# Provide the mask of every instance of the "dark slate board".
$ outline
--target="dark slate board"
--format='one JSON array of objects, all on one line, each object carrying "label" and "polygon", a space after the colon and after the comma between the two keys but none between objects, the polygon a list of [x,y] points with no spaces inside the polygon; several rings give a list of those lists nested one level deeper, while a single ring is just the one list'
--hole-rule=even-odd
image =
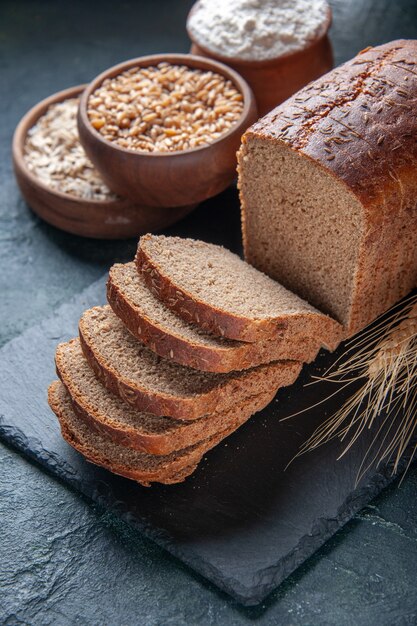
[{"label": "dark slate board", "polygon": [[357,471],[368,443],[367,436],[341,461],[336,460],[341,449],[339,442],[334,442],[298,459],[284,472],[285,467],[327,412],[334,409],[336,400],[282,423],[279,418],[313,404],[327,392],[323,385],[302,387],[309,379],[309,374],[323,371],[337,355],[321,354],[315,364],[305,369],[298,382],[288,390],[282,390],[269,406],[209,454],[194,475],[181,485],[146,488],[111,474],[86,462],[62,440],[57,423],[46,402],[46,388],[55,377],[53,359],[56,344],[76,334],[78,318],[85,308],[104,302],[104,277],[41,324],[30,329],[4,346],[0,353],[0,436],[5,441],[87,496],[115,511],[184,562],[245,605],[257,604],[393,479],[389,467],[383,467],[369,475],[355,488]]}]

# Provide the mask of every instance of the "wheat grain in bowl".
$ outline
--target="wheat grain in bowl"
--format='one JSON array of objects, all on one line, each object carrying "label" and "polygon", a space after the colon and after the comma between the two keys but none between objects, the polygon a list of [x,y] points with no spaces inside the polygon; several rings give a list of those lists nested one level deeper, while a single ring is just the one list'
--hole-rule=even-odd
[{"label": "wheat grain in bowl", "polygon": [[243,95],[230,80],[218,73],[165,62],[161,62],[155,66],[131,68],[114,77],[106,79],[89,97],[87,113],[90,123],[102,137],[126,149],[149,152],[174,152],[202,147],[211,143],[220,138],[232,128],[242,115],[244,106]]},{"label": "wheat grain in bowl", "polygon": [[46,111],[28,131],[24,147],[24,159],[28,168],[38,179],[50,189],[82,199],[94,201],[106,201],[118,199],[116,195],[110,191],[88,158],[79,140],[76,119],[79,102],[79,98],[75,97],[51,104]]}]

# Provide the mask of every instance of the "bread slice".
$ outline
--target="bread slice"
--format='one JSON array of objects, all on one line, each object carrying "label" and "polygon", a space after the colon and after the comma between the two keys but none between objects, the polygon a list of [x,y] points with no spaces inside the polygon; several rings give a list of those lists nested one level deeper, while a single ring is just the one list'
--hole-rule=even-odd
[{"label": "bread slice", "polygon": [[60,422],[62,435],[66,441],[89,461],[127,478],[135,480],[145,486],[149,486],[153,482],[171,484],[181,482],[194,471],[202,457],[207,451],[215,446],[231,432],[225,430],[199,443],[185,449],[162,456],[157,456],[133,450],[114,442],[91,428],[81,419],[74,412],[70,397],[61,381],[55,381],[50,386],[48,392],[48,403]]},{"label": "bread slice", "polygon": [[71,397],[74,410],[79,417],[100,434],[121,445],[150,454],[163,455],[191,446],[226,429],[236,429],[255,413],[265,407],[273,398],[275,393],[274,389],[250,398],[221,413],[215,413],[194,421],[182,421],[138,411],[110,392],[100,383],[89,366],[82,352],[79,339],[74,339],[69,342],[60,344],[56,352],[56,360],[57,372]]},{"label": "bread slice", "polygon": [[285,337],[274,340],[269,339],[250,343],[220,338],[206,332],[197,326],[187,322],[174,313],[152,294],[134,263],[115,264],[110,270],[107,291],[108,300],[113,310],[133,334],[153,351],[163,357],[199,370],[223,373],[250,368],[260,364],[278,360],[294,360],[308,362],[314,360],[320,348],[320,342],[302,334],[293,338]]},{"label": "bread slice", "polygon": [[301,363],[294,361],[286,361],[276,362],[241,372],[222,374],[202,372],[162,359],[135,339],[108,305],[103,307],[96,307],[85,312],[80,321],[79,327],[82,349],[90,365],[98,377],[108,389],[139,410],[150,412],[156,415],[186,420],[193,420],[215,412],[221,412],[250,397],[291,384],[297,377],[302,367]]},{"label": "bread slice", "polygon": [[151,291],[170,308],[187,321],[194,323],[204,330],[229,339],[252,342],[268,339],[281,339],[286,334],[291,337],[301,334],[311,337],[331,349],[336,348],[341,336],[341,327],[336,321],[320,312],[294,294],[223,247],[195,240],[161,236],[145,235],[140,240],[136,257],[136,263]]}]

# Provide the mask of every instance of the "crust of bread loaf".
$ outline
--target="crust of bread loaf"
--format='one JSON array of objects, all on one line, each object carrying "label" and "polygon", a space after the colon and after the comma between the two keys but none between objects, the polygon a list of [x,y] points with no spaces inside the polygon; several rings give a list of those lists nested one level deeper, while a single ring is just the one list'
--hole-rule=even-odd
[{"label": "crust of bread loaf", "polygon": [[121,378],[111,364],[103,360],[95,351],[83,329],[83,323],[81,319],[79,327],[79,334],[81,346],[85,357],[98,378],[106,388],[120,397],[126,402],[140,410],[149,412],[155,415],[170,417],[182,420],[194,420],[216,412],[223,411],[234,405],[237,401],[260,394],[269,389],[277,391],[280,387],[290,385],[297,378],[302,366],[301,362],[291,361],[282,361],[259,366],[236,375],[225,378],[223,384],[216,387],[201,395],[192,397],[177,397],[159,392],[151,392],[135,385],[134,381]]},{"label": "crust of bread loaf", "polygon": [[279,360],[294,360],[309,363],[315,359],[321,346],[318,340],[301,334],[293,337],[284,337],[254,342],[236,342],[236,346],[219,347],[193,343],[173,331],[169,333],[126,298],[117,285],[112,283],[111,270],[107,286],[107,299],[115,314],[120,318],[131,333],[161,357],[172,360],[180,364],[202,371],[224,373],[248,369],[264,363]]},{"label": "crust of bread loaf", "polygon": [[266,340],[281,340],[285,335],[292,336],[308,332],[313,337],[331,350],[335,349],[339,344],[341,339],[341,329],[340,324],[330,317],[320,313],[306,313],[283,316],[278,319],[269,318],[259,319],[252,319],[232,313],[210,305],[175,285],[156,262],[146,252],[140,243],[146,243],[148,235],[141,236],[135,259],[139,271],[143,274],[145,282],[152,293],[168,307],[174,311],[187,322],[196,324],[204,330],[211,332],[217,336],[251,343]]},{"label": "crust of bread loaf", "polygon": [[216,413],[192,422],[184,423],[176,429],[168,433],[156,433],[148,434],[141,432],[136,428],[127,424],[122,427],[117,427],[104,420],[98,411],[94,409],[72,380],[63,363],[62,355],[58,349],[55,357],[57,373],[71,399],[75,414],[99,434],[109,437],[115,442],[138,451],[156,455],[165,455],[186,448],[206,439],[227,428],[237,428],[250,418],[253,414],[263,409],[275,397],[275,390],[270,390],[239,403],[224,413]]},{"label": "crust of bread loaf", "polygon": [[189,423],[188,427],[176,432],[173,436],[160,434],[148,435],[140,433],[132,427],[121,430],[100,420],[100,416],[94,413],[91,407],[86,408],[80,397],[71,396],[75,413],[97,432],[110,438],[115,442],[135,450],[158,456],[163,456],[196,444],[226,429],[232,432],[238,428],[253,415],[260,411],[272,401],[275,395],[275,391],[264,393],[249,399],[246,403],[240,404],[226,412],[213,414],[203,419],[203,424],[198,420]]},{"label": "crust of bread loaf", "polygon": [[60,419],[61,433],[66,442],[78,452],[83,455],[88,462],[101,467],[113,473],[128,479],[133,480],[145,487],[150,487],[152,483],[171,484],[176,484],[182,482],[197,469],[198,462],[189,465],[170,474],[145,473],[140,471],[135,471],[123,466],[110,465],[104,457],[94,456],[87,452],[85,448],[66,424],[64,419]]},{"label": "crust of bread loaf", "polygon": [[[364,235],[360,246],[349,322],[346,326],[346,336],[350,336],[365,326],[416,286],[417,262],[413,250],[416,246],[417,218],[416,206],[417,188],[416,168],[417,158],[417,118],[415,114],[415,104],[417,96],[417,40],[398,40],[373,48],[365,49],[351,60],[310,84],[273,110],[247,130],[242,139],[242,146],[238,154],[239,160],[244,157],[246,145],[253,137],[266,141],[279,142],[322,167],[362,205],[365,219]],[[404,272],[400,282],[396,279],[397,255],[401,253],[402,241],[409,250],[409,270]],[[245,231],[245,201],[241,197],[244,248],[247,261],[252,261]]]},{"label": "crust of bread loaf", "polygon": [[57,395],[58,386],[63,384],[55,380],[48,388],[48,403],[59,420],[63,438],[75,449],[79,452],[90,462],[121,476],[134,480],[147,487],[152,483],[157,482],[165,484],[174,484],[182,481],[194,471],[205,453],[214,447],[235,430],[234,426],[230,427],[188,449],[183,450],[184,454],[174,460],[168,461],[165,467],[159,471],[131,468],[113,463],[98,453],[94,454],[83,444],[69,426],[65,417],[65,411]]}]

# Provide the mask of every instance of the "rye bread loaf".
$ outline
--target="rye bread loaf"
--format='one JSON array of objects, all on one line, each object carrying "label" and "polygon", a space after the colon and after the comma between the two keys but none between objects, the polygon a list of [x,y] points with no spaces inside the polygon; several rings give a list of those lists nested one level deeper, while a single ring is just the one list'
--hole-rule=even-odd
[{"label": "rye bread loaf", "polygon": [[271,391],[290,384],[296,379],[302,367],[301,363],[294,361],[280,361],[247,370],[225,374],[198,371],[161,358],[136,339],[108,306],[96,307],[85,312],[80,320],[79,329],[81,344],[85,357],[100,380],[108,389],[139,410],[184,420],[193,420],[215,412],[224,411],[249,397]]},{"label": "rye bread loaf", "polygon": [[341,322],[347,335],[357,332],[415,287],[417,275],[417,121],[416,110],[417,88],[417,40],[400,40],[363,51],[350,61],[307,86],[252,126],[245,134],[238,156],[244,250],[247,261]]},{"label": "rye bread loaf", "polygon": [[61,381],[55,381],[50,386],[48,392],[48,401],[51,408],[59,420],[63,438],[89,461],[127,478],[135,480],[145,486],[149,486],[153,482],[171,484],[181,482],[195,470],[203,455],[210,449],[215,446],[230,433],[225,430],[206,440],[180,451],[163,456],[158,456],[136,451],[116,443],[107,438],[88,427],[84,421],[77,416],[73,409],[70,397]]},{"label": "rye bread loaf", "polygon": [[255,413],[265,407],[274,398],[275,390],[265,392],[239,403],[225,412],[212,414],[194,421],[182,421],[138,411],[110,392],[100,383],[89,366],[82,352],[79,339],[74,339],[67,343],[59,344],[56,353],[57,373],[70,395],[74,411],[89,427],[118,444],[150,454],[166,455],[198,443],[226,429],[235,430]]},{"label": "rye bread loaf", "polygon": [[308,362],[314,360],[320,348],[320,342],[313,338],[300,334],[294,337],[286,335],[278,339],[268,339],[250,343],[220,338],[204,331],[199,327],[184,320],[174,313],[152,294],[145,282],[143,275],[138,272],[134,263],[115,264],[110,270],[107,286],[107,294],[109,303],[116,314],[136,337],[160,356],[198,370],[223,373],[250,368],[260,364],[278,360],[293,360]]},{"label": "rye bread loaf", "polygon": [[334,350],[339,341],[341,328],[336,321],[318,311],[300,298],[223,247],[195,240],[161,236],[145,235],[140,239],[136,257],[136,262],[150,290],[162,301],[184,319],[215,335],[241,341],[252,342],[268,339],[281,339],[284,335],[291,337],[304,333]]}]

